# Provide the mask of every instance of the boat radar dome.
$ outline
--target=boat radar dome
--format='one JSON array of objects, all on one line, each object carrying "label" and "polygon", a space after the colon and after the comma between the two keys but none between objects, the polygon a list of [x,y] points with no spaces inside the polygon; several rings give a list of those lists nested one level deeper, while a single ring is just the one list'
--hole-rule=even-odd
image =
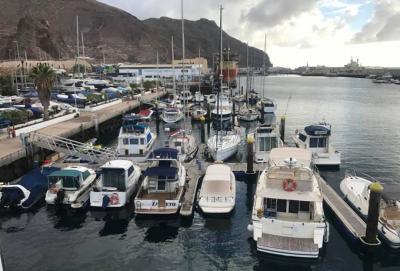
[{"label": "boat radar dome", "polygon": [[287,165],[292,166],[296,164],[297,162],[297,160],[291,157],[284,160],[284,161]]}]

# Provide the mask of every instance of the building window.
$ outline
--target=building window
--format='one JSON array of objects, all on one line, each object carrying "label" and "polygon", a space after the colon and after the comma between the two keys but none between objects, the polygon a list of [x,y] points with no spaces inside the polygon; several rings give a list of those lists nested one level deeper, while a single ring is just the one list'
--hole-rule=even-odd
[{"label": "building window", "polygon": [[287,205],[287,201],[286,200],[278,199],[277,202],[277,212],[286,212]]}]

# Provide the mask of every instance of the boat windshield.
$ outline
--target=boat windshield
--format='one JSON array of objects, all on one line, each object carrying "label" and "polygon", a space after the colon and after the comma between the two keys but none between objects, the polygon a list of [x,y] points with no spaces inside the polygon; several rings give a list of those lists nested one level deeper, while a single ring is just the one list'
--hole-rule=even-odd
[{"label": "boat windshield", "polygon": [[275,137],[260,137],[259,140],[259,151],[268,151],[272,150],[272,149],[277,147],[277,138]]},{"label": "boat windshield", "polygon": [[123,169],[103,168],[101,173],[102,177],[102,182],[104,187],[111,187],[115,188],[119,191],[124,191],[126,190],[125,177],[125,170]]}]

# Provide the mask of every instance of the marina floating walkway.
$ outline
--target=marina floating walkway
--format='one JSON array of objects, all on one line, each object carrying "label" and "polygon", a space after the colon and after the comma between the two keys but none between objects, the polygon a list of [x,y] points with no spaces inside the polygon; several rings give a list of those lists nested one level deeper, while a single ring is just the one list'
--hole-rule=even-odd
[{"label": "marina floating walkway", "polygon": [[355,238],[360,239],[365,236],[366,230],[366,224],[360,217],[336,192],[322,177],[319,177],[319,182],[322,192],[323,198],[326,203],[341,221],[347,229]]}]

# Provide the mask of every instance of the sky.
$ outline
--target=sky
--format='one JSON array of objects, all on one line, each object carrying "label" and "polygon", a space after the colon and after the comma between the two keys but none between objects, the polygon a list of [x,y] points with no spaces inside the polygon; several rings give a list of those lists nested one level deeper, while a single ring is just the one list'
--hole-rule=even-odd
[{"label": "sky", "polygon": [[[375,66],[400,67],[400,0],[218,0],[184,0],[184,19],[196,20],[205,18],[219,22],[219,5],[223,5],[223,29],[229,34],[260,49],[264,50],[264,37],[267,36],[266,50],[274,66],[295,67],[309,65],[342,66],[350,61],[352,56],[354,60],[359,59],[360,64],[364,66]],[[122,9],[141,19],[165,17],[180,18],[180,6],[181,0],[99,0],[99,1]]]}]

